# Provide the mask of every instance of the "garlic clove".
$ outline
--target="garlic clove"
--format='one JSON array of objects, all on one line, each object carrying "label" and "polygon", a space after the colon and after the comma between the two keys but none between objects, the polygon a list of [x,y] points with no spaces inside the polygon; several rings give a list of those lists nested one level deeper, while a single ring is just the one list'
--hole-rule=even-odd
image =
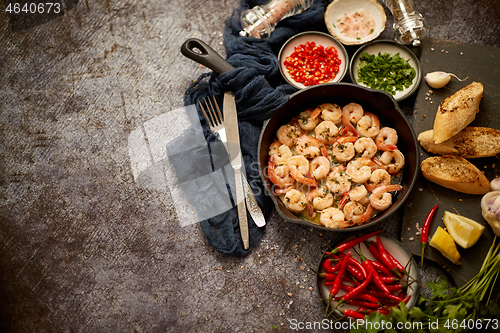
[{"label": "garlic clove", "polygon": [[441,71],[436,71],[434,72],[428,73],[425,77],[425,79],[428,85],[433,88],[438,89],[443,87],[447,84],[448,84],[451,79],[452,76],[456,78],[457,80],[462,81],[466,80],[468,77],[462,80],[463,79],[458,78],[455,74],[443,72]]},{"label": "garlic clove", "polygon": [[425,79],[428,85],[433,88],[438,89],[444,87],[451,80],[451,76],[447,73],[439,71],[435,71],[437,72],[433,72],[426,74]]}]

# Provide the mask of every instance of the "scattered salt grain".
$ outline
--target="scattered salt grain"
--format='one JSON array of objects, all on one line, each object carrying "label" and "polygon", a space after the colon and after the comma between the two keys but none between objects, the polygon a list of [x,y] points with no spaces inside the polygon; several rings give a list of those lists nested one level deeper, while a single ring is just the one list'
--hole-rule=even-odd
[{"label": "scattered salt grain", "polygon": [[414,237],[410,237],[409,240],[412,241],[414,240]]}]

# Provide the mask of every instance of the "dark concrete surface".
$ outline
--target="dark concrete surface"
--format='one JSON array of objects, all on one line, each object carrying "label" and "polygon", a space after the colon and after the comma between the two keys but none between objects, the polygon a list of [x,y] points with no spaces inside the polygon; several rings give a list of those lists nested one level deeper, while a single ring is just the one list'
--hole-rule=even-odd
[{"label": "dark concrete surface", "polygon": [[[49,17],[29,17],[24,20],[9,19],[1,0],[0,22],[0,332],[290,332],[290,321],[305,322],[321,321],[324,308],[317,295],[316,276],[307,268],[316,266],[325,247],[322,239],[335,240],[335,235],[284,222],[273,212],[261,243],[245,258],[234,258],[221,255],[208,244],[197,224],[181,227],[170,191],[152,178],[147,185],[138,183],[134,177],[129,151],[128,135],[148,121],[183,106],[183,93],[191,81],[207,70],[180,55],[179,46],[189,37],[201,38],[223,55],[222,32],[224,21],[238,5],[238,0],[214,1],[125,1],[65,0],[62,14]],[[415,1],[415,6],[431,24],[430,37],[500,47],[500,9],[496,0]],[[400,215],[383,225],[384,232],[397,238],[399,234]],[[392,17],[388,11],[387,27],[381,38],[392,37]],[[411,110],[413,98],[402,102],[402,107]]]}]

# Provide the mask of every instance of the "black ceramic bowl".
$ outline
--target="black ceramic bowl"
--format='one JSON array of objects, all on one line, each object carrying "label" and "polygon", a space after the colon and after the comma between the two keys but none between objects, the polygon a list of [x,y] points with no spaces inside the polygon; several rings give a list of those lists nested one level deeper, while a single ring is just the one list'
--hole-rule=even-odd
[{"label": "black ceramic bowl", "polygon": [[[303,89],[290,96],[289,100],[272,116],[264,126],[260,136],[258,148],[259,152],[259,171],[266,190],[274,202],[279,215],[288,221],[326,230],[349,232],[360,230],[379,223],[387,218],[400,208],[408,197],[415,183],[418,173],[418,146],[415,133],[393,97],[389,93],[347,83],[330,83]],[[398,147],[405,156],[405,163],[402,180],[403,189],[395,197],[391,207],[383,212],[378,214],[367,223],[343,229],[331,229],[300,218],[290,211],[286,207],[272,189],[272,184],[267,176],[268,154],[268,149],[275,139],[277,130],[301,112],[327,102],[333,103],[343,106],[351,102],[359,103],[364,109],[377,115],[383,125],[395,128],[399,135]]]}]

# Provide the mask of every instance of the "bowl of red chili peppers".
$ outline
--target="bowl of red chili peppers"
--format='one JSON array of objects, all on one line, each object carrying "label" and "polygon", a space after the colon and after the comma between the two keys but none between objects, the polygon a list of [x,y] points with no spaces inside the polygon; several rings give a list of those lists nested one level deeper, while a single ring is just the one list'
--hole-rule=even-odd
[{"label": "bowl of red chili peppers", "polygon": [[298,89],[302,89],[308,87],[326,83],[339,82],[343,79],[347,71],[349,61],[347,52],[343,45],[332,36],[322,32],[317,32],[313,31],[300,33],[290,38],[281,48],[278,58],[280,62],[280,69],[281,73],[287,82]]},{"label": "bowl of red chili peppers", "polygon": [[392,307],[396,307],[403,301],[409,309],[417,302],[420,289],[419,280],[419,272],[416,263],[406,248],[396,240],[388,236],[382,235],[380,229],[369,233],[359,234],[345,238],[334,244],[323,254],[318,269],[318,288],[321,299],[326,304],[325,317],[364,319],[364,316],[375,311],[386,315]]}]

